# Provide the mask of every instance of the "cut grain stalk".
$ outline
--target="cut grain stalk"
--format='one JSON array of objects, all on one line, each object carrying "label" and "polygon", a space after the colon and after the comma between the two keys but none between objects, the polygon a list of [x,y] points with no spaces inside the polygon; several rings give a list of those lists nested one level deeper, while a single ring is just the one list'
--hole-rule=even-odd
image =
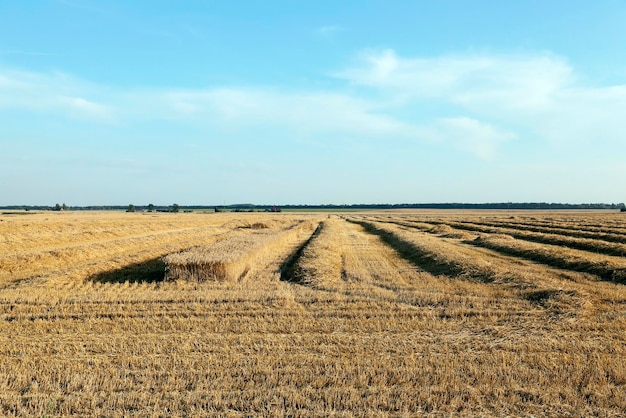
[{"label": "cut grain stalk", "polygon": [[309,220],[297,224],[285,230],[277,231],[261,229],[235,236],[208,246],[197,247],[184,251],[168,255],[163,258],[166,265],[165,280],[209,281],[214,280],[222,281],[242,280],[245,276],[266,266],[284,248],[303,238],[305,239],[312,234],[318,224]]}]

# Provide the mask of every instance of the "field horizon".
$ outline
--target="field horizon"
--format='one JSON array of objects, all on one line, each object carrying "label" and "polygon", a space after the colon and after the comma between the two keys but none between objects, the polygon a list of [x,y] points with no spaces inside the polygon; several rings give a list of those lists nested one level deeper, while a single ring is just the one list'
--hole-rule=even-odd
[{"label": "field horizon", "polygon": [[156,211],[160,212],[169,211],[176,205],[177,210],[210,211],[220,210],[225,211],[261,211],[269,210],[273,207],[278,207],[284,210],[294,210],[321,209],[326,211],[363,210],[423,209],[436,210],[446,209],[451,210],[585,210],[615,210],[626,209],[626,203],[611,203],[597,202],[593,203],[543,202],[481,202],[477,203],[459,202],[401,203],[365,203],[337,204],[333,203],[325,204],[295,204],[285,203],[281,204],[271,203],[260,204],[250,203],[204,205],[190,204],[135,204],[111,205],[69,205],[57,203],[53,205],[0,205],[0,210],[13,211],[34,211],[65,210],[126,211],[131,206],[138,211]]}]

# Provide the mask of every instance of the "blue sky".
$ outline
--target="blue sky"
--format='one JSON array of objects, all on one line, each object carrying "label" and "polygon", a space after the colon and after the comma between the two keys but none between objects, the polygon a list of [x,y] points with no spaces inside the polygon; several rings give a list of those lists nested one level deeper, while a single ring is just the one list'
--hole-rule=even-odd
[{"label": "blue sky", "polygon": [[457,0],[419,1],[157,1],[37,0],[0,3],[0,205],[66,203],[70,205],[129,204],[220,204],[224,203],[301,204],[467,202],[626,202],[626,24],[626,1],[487,1]]}]

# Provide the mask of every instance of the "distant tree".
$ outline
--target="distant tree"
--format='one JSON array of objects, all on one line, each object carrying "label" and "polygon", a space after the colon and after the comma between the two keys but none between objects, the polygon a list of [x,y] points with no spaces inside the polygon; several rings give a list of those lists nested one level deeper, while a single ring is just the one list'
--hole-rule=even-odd
[{"label": "distant tree", "polygon": [[136,212],[136,209],[134,205],[133,204],[129,204],[128,208],[126,212]]},{"label": "distant tree", "polygon": [[61,211],[61,206],[57,203],[56,205],[55,203],[54,211]]},{"label": "distant tree", "polygon": [[178,213],[180,209],[180,208],[178,204],[174,203],[171,208],[171,212],[176,213]]},{"label": "distant tree", "polygon": [[148,211],[151,212],[155,212],[155,208],[154,204],[150,203],[148,206]]},{"label": "distant tree", "polygon": [[63,211],[68,210],[68,208],[66,204],[64,203],[63,203],[61,208],[62,208]]}]

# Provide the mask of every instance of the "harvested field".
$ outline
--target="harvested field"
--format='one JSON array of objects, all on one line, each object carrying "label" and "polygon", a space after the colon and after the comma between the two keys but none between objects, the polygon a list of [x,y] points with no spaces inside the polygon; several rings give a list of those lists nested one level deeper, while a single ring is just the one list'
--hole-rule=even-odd
[{"label": "harvested field", "polygon": [[0,416],[247,416],[256,415],[325,416],[471,415],[484,416],[626,416],[626,288],[621,277],[626,258],[600,249],[622,246],[626,215],[607,212],[487,212],[405,211],[349,214],[210,214],[42,213],[26,216],[0,215]]}]

